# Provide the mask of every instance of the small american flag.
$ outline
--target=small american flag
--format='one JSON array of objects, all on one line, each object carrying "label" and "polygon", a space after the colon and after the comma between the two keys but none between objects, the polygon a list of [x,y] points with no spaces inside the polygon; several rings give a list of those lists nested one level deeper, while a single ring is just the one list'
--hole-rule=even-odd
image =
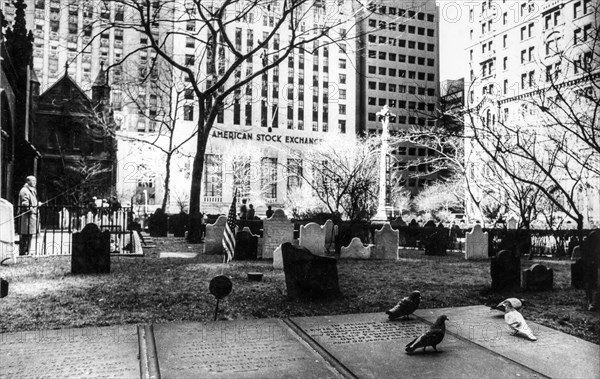
[{"label": "small american flag", "polygon": [[234,195],[227,219],[224,231],[223,240],[222,239],[223,246],[227,255],[227,263],[233,259],[236,241],[235,239],[236,217],[236,202],[237,190]]}]

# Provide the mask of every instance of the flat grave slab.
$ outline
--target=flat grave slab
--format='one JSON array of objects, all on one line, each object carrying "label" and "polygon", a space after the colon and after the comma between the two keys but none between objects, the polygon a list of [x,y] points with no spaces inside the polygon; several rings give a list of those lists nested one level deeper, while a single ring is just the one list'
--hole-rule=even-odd
[{"label": "flat grave slab", "polygon": [[137,328],[134,324],[124,326],[81,328],[32,331],[6,333],[0,334],[0,378],[15,379],[36,378],[40,377],[49,378],[140,378],[140,372]]},{"label": "flat grave slab", "polygon": [[430,327],[413,316],[407,321],[388,321],[386,314],[380,313],[291,318],[291,321],[306,333],[312,341],[327,350],[340,364],[359,378],[488,378],[541,377],[537,373],[523,366],[516,364],[501,356],[485,350],[476,345],[447,333],[441,344],[436,348],[440,351],[436,354],[430,346],[424,354],[420,349],[410,355],[405,352],[405,345]]},{"label": "flat grave slab", "polygon": [[292,332],[281,320],[263,319],[219,322],[170,324],[154,325],[154,333],[158,362],[162,378],[322,378],[341,378],[339,374],[306,343]]},{"label": "flat grave slab", "polygon": [[530,321],[526,320],[533,333],[537,337],[537,341],[529,341],[528,339],[512,335],[504,319],[504,313],[485,306],[469,306],[471,307],[448,308],[417,310],[414,314],[432,323],[439,315],[446,314],[450,321],[451,331],[461,338],[468,340],[486,349],[532,369],[546,376],[556,378],[587,378],[600,377],[600,346]]},{"label": "flat grave slab", "polygon": [[161,252],[160,254],[160,258],[187,258],[192,259],[197,257],[199,253],[185,252]]}]

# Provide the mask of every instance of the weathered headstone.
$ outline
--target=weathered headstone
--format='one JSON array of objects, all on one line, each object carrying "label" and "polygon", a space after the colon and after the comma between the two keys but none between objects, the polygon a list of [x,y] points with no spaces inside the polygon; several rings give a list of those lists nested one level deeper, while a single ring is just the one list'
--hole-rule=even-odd
[{"label": "weathered headstone", "polygon": [[214,224],[206,224],[206,235],[204,245],[204,254],[223,254],[223,247],[222,243],[223,235],[227,219],[227,217],[221,214],[217,219]]},{"label": "weathered headstone", "polygon": [[398,259],[399,236],[398,230],[394,230],[389,223],[386,222],[381,229],[375,231],[375,245],[372,250],[371,257],[373,259],[385,259],[394,260]]},{"label": "weathered headstone", "polygon": [[496,256],[491,259],[490,270],[492,280],[492,284],[491,286],[493,291],[500,291],[508,289],[520,287],[520,279],[521,275],[520,264],[520,256],[517,254],[507,250],[501,250]]},{"label": "weathered headstone", "polygon": [[405,221],[403,220],[401,216],[399,216],[392,220],[391,225],[394,228],[406,227],[407,225]]},{"label": "weathered headstone", "polygon": [[553,286],[553,270],[548,268],[543,265],[539,264],[534,264],[528,270],[523,270],[522,277],[522,286],[524,290],[533,291],[540,291],[551,290]]},{"label": "weathered headstone", "polygon": [[91,274],[110,273],[110,233],[107,231],[101,232],[99,228],[96,224],[87,224],[80,233],[73,233],[72,243],[71,274]]},{"label": "weathered headstone", "polygon": [[575,261],[575,262],[571,264],[571,287],[578,289],[583,289],[584,277],[584,261],[580,258]]},{"label": "weathered headstone", "polygon": [[294,225],[287,217],[282,209],[276,209],[271,217],[263,221],[263,240],[262,259],[272,259],[274,250],[280,245],[286,242],[293,242]]},{"label": "weathered headstone", "polygon": [[273,268],[279,270],[283,270],[283,264],[282,251],[281,244],[273,253]]},{"label": "weathered headstone", "polygon": [[480,259],[488,259],[488,233],[482,231],[481,225],[475,224],[471,232],[466,233],[465,252],[465,259],[469,260]]},{"label": "weathered headstone", "polygon": [[236,234],[236,242],[234,258],[236,260],[246,260],[257,259],[258,247],[258,240],[259,236],[251,233],[248,228],[244,228],[244,229]]},{"label": "weathered headstone", "polygon": [[511,216],[507,221],[507,229],[512,230],[517,229],[517,219]]},{"label": "weathered headstone", "polygon": [[[399,247],[400,246],[404,247],[407,246],[407,234],[404,226],[402,228],[398,230],[399,243]],[[393,224],[392,227],[394,227]]]},{"label": "weathered headstone", "polygon": [[306,248],[314,254],[319,255],[324,255],[325,251],[325,246],[326,236],[325,229],[318,224],[312,222],[302,226],[300,226],[299,241],[300,245]]},{"label": "weathered headstone", "polygon": [[14,220],[13,205],[5,199],[0,198],[0,262],[7,258],[15,259],[15,252],[16,254],[14,243],[15,232],[14,227],[15,223]]},{"label": "weathered headstone", "polygon": [[371,255],[371,245],[365,246],[358,237],[354,237],[351,242],[347,247],[342,246],[341,248],[340,259],[369,259]]},{"label": "weathered headstone", "polygon": [[287,291],[287,295],[290,300],[304,300],[323,299],[335,297],[340,295],[337,266],[337,261],[335,258],[315,255],[302,246],[295,246],[288,242],[281,246],[286,285]]}]

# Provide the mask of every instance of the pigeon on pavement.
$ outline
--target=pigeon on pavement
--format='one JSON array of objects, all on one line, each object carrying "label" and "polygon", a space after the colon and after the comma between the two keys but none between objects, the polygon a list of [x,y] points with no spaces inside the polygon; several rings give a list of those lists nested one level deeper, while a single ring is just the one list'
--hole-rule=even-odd
[{"label": "pigeon on pavement", "polygon": [[436,346],[442,341],[445,335],[445,321],[448,320],[447,315],[440,315],[428,331],[414,339],[413,341],[406,345],[406,352],[410,353],[419,348],[423,348],[424,352],[427,346],[432,346],[435,351],[437,352]]},{"label": "pigeon on pavement", "polygon": [[537,338],[533,334],[522,315],[515,309],[509,301],[505,301],[503,304],[506,312],[504,317],[506,322],[509,326],[514,332],[513,335],[520,334],[525,336],[531,340],[536,342]]},{"label": "pigeon on pavement", "polygon": [[517,310],[521,308],[524,301],[524,300],[519,299],[515,298],[507,298],[495,306],[491,306],[491,309],[499,310],[500,311],[505,312],[504,302],[510,302],[513,308]]},{"label": "pigeon on pavement", "polygon": [[413,313],[418,307],[420,302],[420,291],[413,291],[409,296],[402,299],[397,305],[390,309],[385,312],[389,316],[389,320],[394,320],[400,317],[403,317],[403,319],[407,319],[409,315]]}]

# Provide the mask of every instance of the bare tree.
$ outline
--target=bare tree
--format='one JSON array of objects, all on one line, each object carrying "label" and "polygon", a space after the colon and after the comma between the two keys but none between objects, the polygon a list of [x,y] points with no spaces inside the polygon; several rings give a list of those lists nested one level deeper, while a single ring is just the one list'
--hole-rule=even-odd
[{"label": "bare tree", "polygon": [[[197,213],[200,208],[201,179],[207,142],[218,114],[236,94],[240,90],[269,71],[277,67],[291,54],[299,49],[304,49],[316,41],[328,45],[347,40],[357,33],[350,33],[354,27],[369,11],[353,2],[344,3],[336,2],[329,3],[304,0],[290,1],[258,0],[226,0],[207,3],[199,0],[184,1],[104,0],[103,4],[123,7],[126,14],[132,14],[121,21],[110,22],[99,20],[101,31],[116,27],[138,31],[147,37],[148,44],[138,47],[124,57],[123,62],[140,50],[152,50],[179,74],[187,78],[198,102],[198,135],[195,156],[192,169],[190,196],[190,213]],[[260,15],[270,26],[268,33],[245,50],[236,39],[236,25],[243,23],[250,27]],[[182,37],[192,39],[198,47],[193,61],[182,61],[172,50],[174,39]],[[260,55],[260,62],[242,70],[242,63],[251,61]],[[193,31],[186,27],[191,22],[197,26]],[[288,41],[280,43],[280,36],[288,36]]]}]

